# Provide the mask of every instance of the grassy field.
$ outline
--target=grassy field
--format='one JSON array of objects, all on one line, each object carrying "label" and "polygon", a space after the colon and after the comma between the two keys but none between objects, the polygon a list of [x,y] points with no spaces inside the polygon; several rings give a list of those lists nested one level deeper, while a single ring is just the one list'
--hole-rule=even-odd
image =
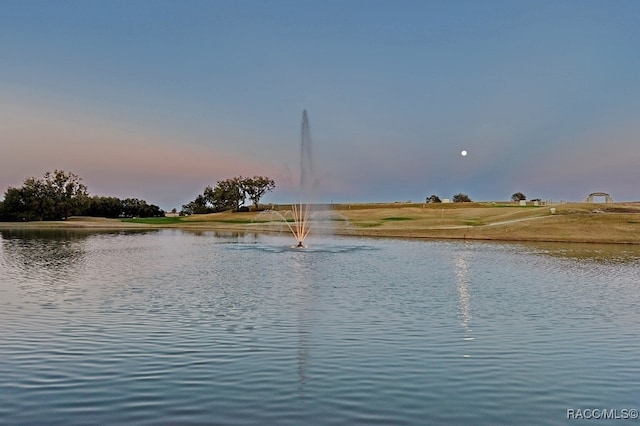
[{"label": "grassy field", "polygon": [[145,224],[156,225],[177,224],[182,222],[181,217],[157,217],[153,218],[130,218],[120,219],[124,223],[128,223]]},{"label": "grassy field", "polygon": [[[314,221],[313,226],[316,232],[321,233],[327,230],[339,235],[414,238],[503,240],[508,241],[560,241],[622,243],[640,244],[640,203],[598,204],[575,203],[549,206],[522,206],[512,203],[407,204],[394,203],[390,204],[345,204],[319,207],[323,212],[322,219]],[[208,215],[197,215],[183,219],[183,226],[209,227],[269,232],[286,231],[286,226],[278,226],[280,219],[273,217],[271,221],[265,221],[265,214],[250,213],[220,213]]]},{"label": "grassy field", "polygon": [[[342,204],[317,207],[321,213],[312,223],[314,233],[332,232],[338,235],[377,237],[525,241],[559,241],[640,244],[640,203],[591,204],[583,203],[558,204],[545,206],[520,206],[513,203],[407,204],[409,203],[370,204]],[[277,216],[258,212],[233,213],[226,212],[182,217],[118,220],[87,218],[74,218],[61,222],[39,222],[12,224],[0,224],[0,228],[33,227],[97,228],[160,228],[164,227],[209,230],[218,230],[262,232],[287,232],[287,226]],[[284,213],[289,206],[278,206],[279,213]]]}]

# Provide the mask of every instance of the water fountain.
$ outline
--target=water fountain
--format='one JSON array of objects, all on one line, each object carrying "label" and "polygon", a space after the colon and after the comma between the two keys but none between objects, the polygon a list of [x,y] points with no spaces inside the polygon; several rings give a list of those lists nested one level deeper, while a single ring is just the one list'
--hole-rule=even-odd
[{"label": "water fountain", "polygon": [[291,210],[283,214],[279,212],[270,210],[266,213],[275,215],[285,223],[295,238],[297,248],[305,248],[304,242],[311,230],[312,205],[311,201],[315,183],[312,160],[311,149],[311,139],[307,111],[303,110],[301,130],[299,183],[297,199],[291,206]]},{"label": "water fountain", "polygon": [[292,205],[292,212],[294,220],[295,229],[293,233],[297,242],[297,247],[302,248],[303,244],[311,229],[310,224],[310,220],[312,212],[311,205],[311,198],[314,187],[314,181],[313,166],[311,152],[311,139],[307,111],[303,110],[301,129],[300,160],[300,169],[299,173],[300,181],[298,197],[298,203]]}]

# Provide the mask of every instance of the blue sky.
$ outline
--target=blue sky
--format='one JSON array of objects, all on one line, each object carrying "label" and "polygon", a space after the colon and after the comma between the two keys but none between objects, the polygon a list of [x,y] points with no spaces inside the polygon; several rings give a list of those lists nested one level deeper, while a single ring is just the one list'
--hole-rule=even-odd
[{"label": "blue sky", "polygon": [[321,202],[421,201],[433,193],[444,199],[462,191],[475,200],[505,200],[519,190],[531,198],[580,201],[593,191],[608,191],[616,201],[640,200],[640,1],[355,1],[192,1],[96,0],[74,1],[4,1],[0,2],[0,191],[56,168],[80,174],[92,195],[136,196],[170,210],[192,200],[209,184],[237,175],[268,175],[276,180],[277,189],[265,197],[266,202],[290,202],[293,171],[297,165],[302,109],[308,109]]}]

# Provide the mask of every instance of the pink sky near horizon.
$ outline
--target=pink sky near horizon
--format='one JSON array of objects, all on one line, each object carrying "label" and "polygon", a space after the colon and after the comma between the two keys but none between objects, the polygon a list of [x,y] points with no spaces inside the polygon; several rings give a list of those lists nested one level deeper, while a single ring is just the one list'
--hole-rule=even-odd
[{"label": "pink sky near horizon", "polygon": [[640,3],[632,1],[545,2],[492,0],[484,2],[408,2],[402,7],[386,2],[302,2],[293,7],[287,2],[188,2],[7,1],[0,16],[0,191],[58,168],[81,175],[92,194],[142,198],[165,209],[179,208],[218,180],[240,175],[266,175],[276,180],[276,190],[266,195],[263,202],[291,202],[299,156],[301,113],[308,110],[320,202],[367,202],[422,201],[432,193],[446,199],[461,191],[475,200],[508,200],[515,191],[532,199],[581,201],[592,191],[609,192],[616,201],[640,201],[640,57],[637,53],[640,28],[637,24]]},{"label": "pink sky near horizon", "polygon": [[208,185],[215,185],[216,181],[239,175],[278,175],[283,171],[279,164],[274,165],[229,149],[229,141],[208,141],[207,145],[193,143],[195,136],[173,134],[120,119],[108,119],[89,109],[79,108],[78,104],[69,105],[62,102],[52,102],[51,98],[39,99],[30,97],[0,100],[0,123],[2,127],[2,146],[3,154],[0,158],[0,189],[3,193],[7,188],[20,186],[27,177],[42,177],[45,172],[60,169],[80,175],[92,195],[141,198],[167,209],[176,208],[193,199]]},{"label": "pink sky near horizon", "polygon": [[[45,172],[60,169],[75,173],[82,177],[92,195],[142,198],[167,210],[180,207],[200,194],[206,185],[215,185],[215,181],[238,175],[267,175],[277,180],[277,192],[266,197],[286,202],[293,191],[292,170],[297,166],[297,140],[292,140],[274,148],[267,147],[262,151],[251,144],[251,150],[244,149],[242,144],[234,147],[234,140],[209,138],[204,142],[200,141],[201,133],[180,134],[176,131],[107,115],[81,103],[30,95],[0,99],[0,108],[4,154],[0,158],[0,189],[3,193],[9,186],[20,186],[27,177],[41,177]],[[426,167],[436,171],[452,184],[469,180],[499,164],[502,156],[511,157],[509,140],[514,135],[497,129],[477,129],[477,143],[461,145],[470,151],[468,156],[446,166],[413,155],[409,146],[403,155],[394,144],[362,144],[346,145],[343,153],[319,153],[326,163],[318,175],[327,191],[337,195],[354,193],[367,180],[378,181],[378,187],[387,191],[386,176],[395,176],[400,181],[411,182]],[[618,121],[577,134],[574,140],[563,140],[550,156],[535,152],[528,161],[533,166],[523,166],[518,172],[527,184],[522,190],[534,197],[538,187],[579,185],[581,180],[589,181],[589,189],[610,191],[614,185],[629,192],[634,184],[634,166],[640,163],[640,150],[629,150],[624,147],[633,146],[640,131],[640,125],[631,117],[621,116]],[[358,168],[345,167],[345,157],[357,158]],[[405,155],[402,166],[384,159]],[[446,150],[441,147],[434,153],[434,157],[445,156]],[[493,142],[481,149],[484,137]],[[506,182],[513,171],[505,169]],[[287,146],[281,154],[273,151]],[[620,176],[630,176],[626,183]],[[369,167],[370,174],[362,173]]]}]

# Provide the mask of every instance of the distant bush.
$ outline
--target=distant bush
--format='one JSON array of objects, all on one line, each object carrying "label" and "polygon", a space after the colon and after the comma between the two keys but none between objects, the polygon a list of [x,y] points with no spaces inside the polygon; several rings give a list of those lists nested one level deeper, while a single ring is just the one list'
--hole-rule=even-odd
[{"label": "distant bush", "polygon": [[453,200],[455,203],[466,202],[472,202],[472,199],[467,195],[462,193],[458,193],[453,196]]},{"label": "distant bush", "polygon": [[511,196],[511,200],[516,202],[526,200],[526,196],[521,192],[516,192]]}]

